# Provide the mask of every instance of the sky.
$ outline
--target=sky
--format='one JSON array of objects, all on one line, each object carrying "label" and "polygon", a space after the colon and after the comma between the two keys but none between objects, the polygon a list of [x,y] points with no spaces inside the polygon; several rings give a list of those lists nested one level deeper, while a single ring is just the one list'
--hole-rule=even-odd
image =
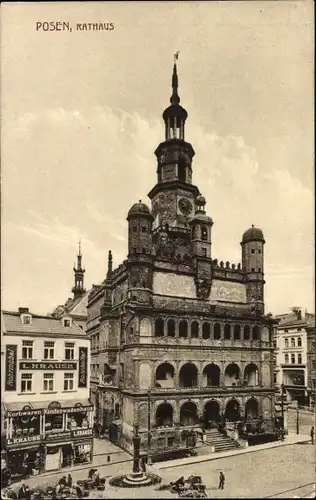
[{"label": "sky", "polygon": [[[48,313],[71,296],[74,263],[80,238],[82,246],[86,289],[104,280],[106,274],[108,249],[112,250],[115,267],[127,256],[127,213],[131,205],[140,199],[149,204],[147,194],[156,183],[156,162],[154,151],[164,137],[163,111],[169,104],[173,55],[178,50],[179,96],[189,115],[186,125],[186,139],[194,146],[193,180],[207,200],[207,212],[213,218],[212,257],[238,264],[242,260],[240,243],[243,232],[253,224],[263,229],[265,240],[265,290],[266,312],[285,313],[293,306],[300,306],[314,313],[314,90],[313,86],[314,56],[314,24],[313,1],[245,2],[165,2],[3,3],[1,21],[1,84],[2,236],[1,240],[2,308],[15,310],[22,305],[35,313]],[[69,21],[73,31],[36,31],[36,22]],[[76,24],[89,23],[114,23],[112,31],[76,31]]]}]

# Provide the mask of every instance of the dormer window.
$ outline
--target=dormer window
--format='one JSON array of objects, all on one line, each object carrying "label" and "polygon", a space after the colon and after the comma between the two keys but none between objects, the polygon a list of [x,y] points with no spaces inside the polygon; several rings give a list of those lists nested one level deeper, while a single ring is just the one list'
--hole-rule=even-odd
[{"label": "dormer window", "polygon": [[27,325],[31,325],[31,315],[27,314],[23,314],[22,316],[21,314],[21,320],[22,324]]},{"label": "dormer window", "polygon": [[71,327],[71,318],[63,318],[63,326],[65,327],[69,327],[67,328]]}]

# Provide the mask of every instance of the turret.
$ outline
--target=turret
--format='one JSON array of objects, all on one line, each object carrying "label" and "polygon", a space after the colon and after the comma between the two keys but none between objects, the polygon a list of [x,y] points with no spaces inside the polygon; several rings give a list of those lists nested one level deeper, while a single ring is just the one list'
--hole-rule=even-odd
[{"label": "turret", "polygon": [[79,251],[77,257],[77,265],[76,267],[76,263],[73,268],[75,281],[74,286],[72,289],[72,291],[74,295],[74,299],[76,299],[82,296],[86,291],[84,288],[84,276],[85,270],[82,266],[81,242],[79,240]]},{"label": "turret", "polygon": [[242,249],[242,269],[246,276],[247,288],[247,296],[248,302],[255,303],[257,304],[256,309],[262,313],[264,312],[264,246],[265,242],[262,230],[252,225],[243,235],[241,243]]},{"label": "turret", "polygon": [[132,206],[128,213],[127,219],[128,223],[128,267],[129,279],[128,286],[130,299],[139,302],[147,302],[150,300],[152,285],[152,229],[153,217],[147,205],[140,201]]},{"label": "turret", "polygon": [[211,229],[213,225],[213,220],[208,216],[206,214],[205,208],[206,202],[205,198],[200,195],[196,198],[195,203],[196,208],[195,210],[195,214],[189,222],[191,229],[192,253],[195,257],[196,256],[206,257],[211,259]]}]

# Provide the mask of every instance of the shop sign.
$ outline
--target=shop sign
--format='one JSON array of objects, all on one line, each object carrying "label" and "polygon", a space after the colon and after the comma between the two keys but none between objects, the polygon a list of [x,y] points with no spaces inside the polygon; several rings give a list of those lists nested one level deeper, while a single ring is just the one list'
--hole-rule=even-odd
[{"label": "shop sign", "polygon": [[88,410],[92,410],[92,406],[77,406],[79,407],[64,408],[44,409],[44,414],[61,414],[68,413],[85,412]]},{"label": "shop sign", "polygon": [[79,347],[79,369],[78,367],[79,374],[78,387],[81,388],[86,388],[87,386],[87,370],[88,352],[88,348],[86,347]]},{"label": "shop sign", "polygon": [[7,443],[10,444],[15,444],[20,443],[18,444],[25,443],[39,441],[41,440],[42,436],[40,435],[37,435],[33,436],[27,436],[16,438],[8,439]]},{"label": "shop sign", "polygon": [[54,441],[59,439],[70,438],[71,438],[71,431],[51,433],[45,435],[46,440],[49,441]]},{"label": "shop sign", "polygon": [[84,429],[80,430],[75,430],[73,431],[73,435],[74,437],[89,436],[93,434],[93,429]]},{"label": "shop sign", "polygon": [[76,370],[77,366],[77,362],[41,362],[39,363],[35,362],[21,361],[20,364],[20,370]]},{"label": "shop sign", "polygon": [[40,409],[36,410],[30,410],[22,411],[24,410],[18,411],[7,411],[7,415],[10,417],[29,416],[33,416],[40,415],[42,414],[42,410]]},{"label": "shop sign", "polygon": [[17,389],[17,345],[6,345],[6,363],[5,368],[6,366],[5,383],[5,391],[16,391]]}]

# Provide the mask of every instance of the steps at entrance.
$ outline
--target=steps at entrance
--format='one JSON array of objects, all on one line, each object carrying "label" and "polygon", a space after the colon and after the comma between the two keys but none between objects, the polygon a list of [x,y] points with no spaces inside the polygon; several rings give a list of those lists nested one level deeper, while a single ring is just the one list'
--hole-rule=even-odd
[{"label": "steps at entrance", "polygon": [[233,450],[239,448],[239,445],[234,441],[230,438],[222,434],[216,429],[210,429],[212,430],[207,430],[205,431],[206,437],[206,442],[211,445],[215,447],[215,452],[219,452]]}]

